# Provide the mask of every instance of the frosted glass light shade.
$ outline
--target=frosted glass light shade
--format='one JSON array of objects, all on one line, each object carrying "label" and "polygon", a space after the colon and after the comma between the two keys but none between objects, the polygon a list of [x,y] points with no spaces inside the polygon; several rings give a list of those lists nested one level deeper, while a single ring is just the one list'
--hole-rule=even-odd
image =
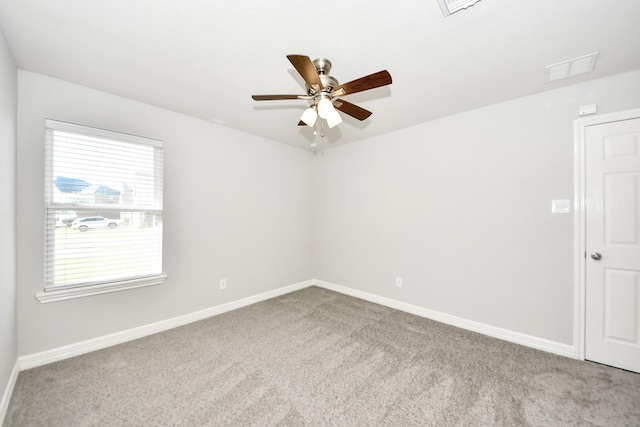
[{"label": "frosted glass light shade", "polygon": [[342,119],[339,113],[334,108],[332,111],[326,119],[329,128],[332,128],[342,122]]},{"label": "frosted glass light shade", "polygon": [[307,125],[311,127],[313,127],[314,126],[318,116],[318,114],[313,106],[306,109],[305,110],[302,115],[300,119],[303,122]]},{"label": "frosted glass light shade", "polygon": [[323,98],[319,101],[318,106],[318,114],[321,118],[326,119],[332,114],[335,110],[331,101],[327,98]]}]

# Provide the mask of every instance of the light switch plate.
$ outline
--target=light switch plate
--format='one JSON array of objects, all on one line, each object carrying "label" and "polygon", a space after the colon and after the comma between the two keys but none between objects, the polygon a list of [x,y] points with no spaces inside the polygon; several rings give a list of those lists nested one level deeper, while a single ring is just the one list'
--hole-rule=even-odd
[{"label": "light switch plate", "polygon": [[570,200],[552,200],[552,207],[551,209],[552,213],[570,213],[571,211],[571,207]]}]

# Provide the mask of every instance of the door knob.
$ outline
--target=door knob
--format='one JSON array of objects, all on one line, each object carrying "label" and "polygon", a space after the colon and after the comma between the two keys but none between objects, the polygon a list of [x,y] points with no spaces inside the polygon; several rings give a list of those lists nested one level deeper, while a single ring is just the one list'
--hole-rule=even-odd
[{"label": "door knob", "polygon": [[592,259],[597,261],[602,259],[602,254],[598,252],[594,252],[590,254]]}]

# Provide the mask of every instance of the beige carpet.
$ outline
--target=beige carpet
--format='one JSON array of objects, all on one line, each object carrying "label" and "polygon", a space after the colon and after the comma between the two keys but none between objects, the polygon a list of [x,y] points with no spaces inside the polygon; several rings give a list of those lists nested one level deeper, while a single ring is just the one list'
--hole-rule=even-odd
[{"label": "beige carpet", "polygon": [[319,425],[362,426],[366,425],[469,426],[561,426],[565,425],[640,426],[640,375],[604,366],[560,357],[459,329],[323,289],[313,287],[238,310],[118,346],[20,373],[3,426],[163,426],[282,425],[286,426]]}]

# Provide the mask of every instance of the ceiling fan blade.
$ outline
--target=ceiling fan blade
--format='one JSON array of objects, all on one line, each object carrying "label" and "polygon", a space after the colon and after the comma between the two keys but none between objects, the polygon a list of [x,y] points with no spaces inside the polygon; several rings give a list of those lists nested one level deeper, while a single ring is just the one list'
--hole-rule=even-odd
[{"label": "ceiling fan blade", "polygon": [[304,122],[300,120],[298,123],[298,126],[307,126],[305,122],[304,124]]},{"label": "ceiling fan blade", "polygon": [[369,117],[373,113],[356,105],[340,99],[334,101],[334,107],[340,111],[357,119],[362,121]]},{"label": "ceiling fan blade", "polygon": [[300,55],[287,55],[287,57],[292,64],[308,85],[316,91],[320,91],[323,87],[316,69],[311,60],[308,56]]},{"label": "ceiling fan blade", "polygon": [[334,96],[341,96],[371,89],[391,84],[392,80],[391,76],[388,71],[384,70],[379,72],[360,78],[338,86],[334,89],[331,95]]},{"label": "ceiling fan blade", "polygon": [[296,99],[300,99],[299,97],[305,95],[252,95],[252,98],[257,101],[274,100],[281,100]]}]

